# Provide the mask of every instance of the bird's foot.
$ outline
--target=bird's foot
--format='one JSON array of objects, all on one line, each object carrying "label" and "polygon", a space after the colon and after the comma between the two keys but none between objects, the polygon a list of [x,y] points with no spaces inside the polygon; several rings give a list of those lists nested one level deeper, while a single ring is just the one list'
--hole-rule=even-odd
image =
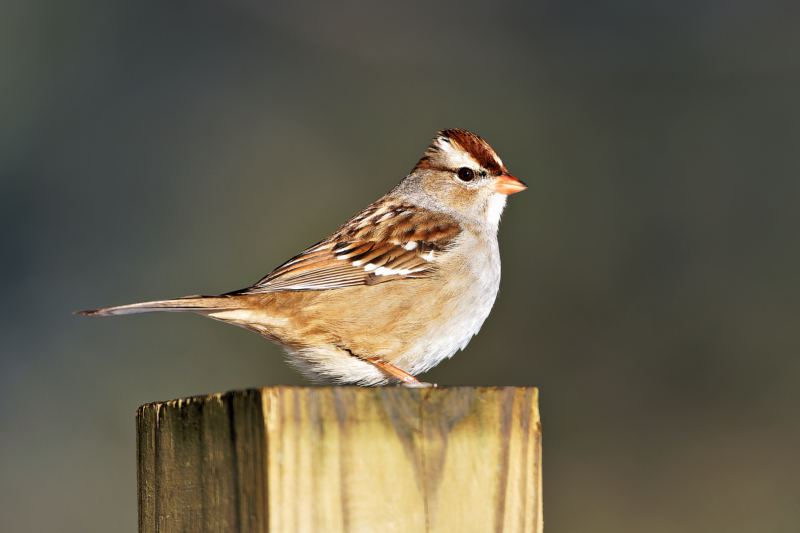
[{"label": "bird's foot", "polygon": [[404,381],[398,384],[399,387],[416,389],[417,388],[436,388],[439,386],[435,383],[422,382],[414,378],[414,381],[410,381],[408,382]]},{"label": "bird's foot", "polygon": [[419,381],[417,378],[401,369],[382,359],[377,357],[361,357],[362,360],[369,362],[400,381],[399,386],[407,388],[436,388],[438,385]]}]

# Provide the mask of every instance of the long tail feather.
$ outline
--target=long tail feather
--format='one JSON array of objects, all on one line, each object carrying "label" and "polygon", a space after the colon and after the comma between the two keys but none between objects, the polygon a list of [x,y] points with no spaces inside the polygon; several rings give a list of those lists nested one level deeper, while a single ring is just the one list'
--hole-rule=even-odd
[{"label": "long tail feather", "polygon": [[77,311],[73,314],[79,314],[96,317],[165,311],[176,312],[203,312],[237,308],[242,306],[235,298],[225,296],[187,296],[187,297],[138,303],[107,308],[90,310]]}]

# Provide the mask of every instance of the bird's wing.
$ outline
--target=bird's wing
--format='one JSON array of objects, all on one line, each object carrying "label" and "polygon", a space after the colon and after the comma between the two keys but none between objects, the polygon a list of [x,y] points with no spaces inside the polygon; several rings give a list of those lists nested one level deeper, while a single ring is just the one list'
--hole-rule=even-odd
[{"label": "bird's wing", "polygon": [[242,292],[250,294],[278,291],[323,290],[374,284],[397,280],[427,277],[435,269],[437,261],[461,231],[457,221],[448,215],[435,214],[413,205],[383,201],[372,205],[351,219],[331,236],[286,262],[256,284]]}]

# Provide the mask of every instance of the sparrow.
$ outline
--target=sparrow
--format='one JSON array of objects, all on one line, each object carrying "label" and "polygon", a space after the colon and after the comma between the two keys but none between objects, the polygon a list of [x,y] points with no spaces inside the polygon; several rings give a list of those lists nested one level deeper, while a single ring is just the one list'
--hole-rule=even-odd
[{"label": "sparrow", "polygon": [[327,238],[296,255],[249,288],[217,296],[191,296],[76,312],[94,317],[163,311],[192,312],[251,330],[279,344],[287,351],[289,363],[317,382],[371,386],[397,383],[409,387],[434,387],[415,378],[465,347],[487,318],[498,294],[501,272],[497,230],[508,195],[527,189],[524,183],[511,175],[493,149],[479,135],[460,129],[440,130],[412,171],[387,194],[358,213]]}]

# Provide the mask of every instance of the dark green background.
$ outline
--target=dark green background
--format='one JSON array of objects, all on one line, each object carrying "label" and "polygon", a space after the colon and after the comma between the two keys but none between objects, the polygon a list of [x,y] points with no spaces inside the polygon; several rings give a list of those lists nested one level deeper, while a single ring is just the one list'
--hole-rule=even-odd
[{"label": "dark green background", "polygon": [[283,363],[281,350],[252,333],[191,315],[148,315],[100,320],[70,315],[73,310],[190,294],[227,292],[249,285],[390,189],[411,169],[438,128],[460,127],[482,134],[530,190],[512,197],[500,231],[504,281],[493,313],[468,349],[424,377],[448,385],[539,385],[545,435],[545,517],[548,532],[797,532],[800,522],[800,2],[690,1],[480,2],[29,0],[0,3],[0,284],[0,531],[129,532],[136,530],[134,411],[141,403],[248,387],[306,382]]}]

